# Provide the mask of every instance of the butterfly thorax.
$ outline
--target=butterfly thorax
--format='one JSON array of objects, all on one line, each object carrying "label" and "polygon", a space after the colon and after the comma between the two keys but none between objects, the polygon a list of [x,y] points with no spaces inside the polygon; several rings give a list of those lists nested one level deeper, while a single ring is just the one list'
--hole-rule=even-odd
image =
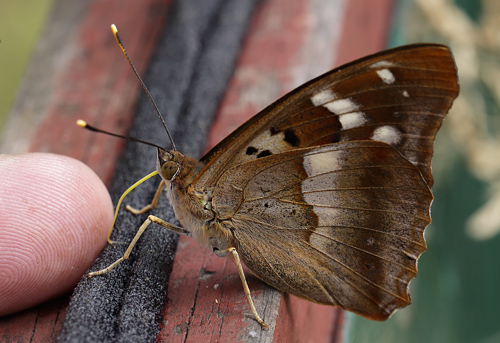
[{"label": "butterfly thorax", "polygon": [[232,246],[232,233],[224,227],[219,225],[212,207],[212,189],[198,189],[191,184],[198,172],[198,166],[199,162],[195,159],[184,155],[177,151],[169,151],[159,150],[157,168],[160,175],[166,183],[167,197],[169,200],[176,216],[183,228],[189,231],[192,237],[198,241],[201,245],[211,247],[214,252],[225,250]]}]

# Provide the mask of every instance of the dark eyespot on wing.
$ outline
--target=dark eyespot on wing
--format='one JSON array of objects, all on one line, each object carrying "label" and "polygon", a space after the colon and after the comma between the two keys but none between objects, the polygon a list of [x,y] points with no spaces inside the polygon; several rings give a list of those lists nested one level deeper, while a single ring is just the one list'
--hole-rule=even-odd
[{"label": "dark eyespot on wing", "polygon": [[299,146],[299,139],[293,130],[294,129],[286,129],[285,132],[284,140],[291,145],[295,147],[298,146]]},{"label": "dark eyespot on wing", "polygon": [[249,156],[254,154],[257,153],[258,150],[254,147],[250,146],[251,147],[248,147],[246,151],[246,155],[250,155]]},{"label": "dark eyespot on wing", "polygon": [[272,155],[272,153],[268,150],[264,150],[258,154],[257,157],[258,158],[259,158]]}]

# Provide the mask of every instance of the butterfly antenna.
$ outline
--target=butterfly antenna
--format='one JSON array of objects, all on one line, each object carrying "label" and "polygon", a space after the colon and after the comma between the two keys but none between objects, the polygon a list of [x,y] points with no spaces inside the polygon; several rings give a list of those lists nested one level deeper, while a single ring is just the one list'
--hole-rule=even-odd
[{"label": "butterfly antenna", "polygon": [[[174,143],[173,139],[163,118],[160,111],[157,106],[150,93],[143,81],[139,75],[136,69],[128,55],[128,54],[122,42],[117,30],[116,26],[112,23],[111,29],[116,40],[119,46],[138,80],[154,107],[156,112],[162,123],[172,144],[172,148],[175,152],[177,150]],[[164,150],[166,149],[161,148]]]},{"label": "butterfly antenna", "polygon": [[81,127],[94,132],[103,133],[112,136],[124,139],[126,140],[140,143],[155,147],[162,150],[167,150],[165,148],[150,142],[144,141],[133,137],[125,136],[106,131],[92,126],[85,122],[84,120],[78,119],[76,122],[77,125]]}]

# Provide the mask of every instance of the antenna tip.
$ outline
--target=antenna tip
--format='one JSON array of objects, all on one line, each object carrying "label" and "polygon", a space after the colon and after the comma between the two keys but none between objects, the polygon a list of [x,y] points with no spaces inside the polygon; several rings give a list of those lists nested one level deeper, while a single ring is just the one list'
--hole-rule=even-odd
[{"label": "antenna tip", "polygon": [[78,119],[76,122],[77,125],[84,128],[87,127],[87,123],[84,120]]},{"label": "antenna tip", "polygon": [[112,29],[113,34],[116,34],[118,31],[114,23],[113,25],[112,23],[111,27],[111,31]]}]

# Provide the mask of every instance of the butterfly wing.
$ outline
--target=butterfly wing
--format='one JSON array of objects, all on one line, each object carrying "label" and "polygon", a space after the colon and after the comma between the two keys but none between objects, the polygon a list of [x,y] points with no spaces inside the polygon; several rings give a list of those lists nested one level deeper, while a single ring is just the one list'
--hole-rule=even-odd
[{"label": "butterfly wing", "polygon": [[408,46],[382,52],[340,67],[309,82],[285,96],[249,120],[205,155],[196,167],[198,172],[191,184],[195,189],[213,192],[212,207],[222,231],[231,232],[243,261],[262,280],[281,290],[315,302],[337,305],[371,319],[384,320],[396,309],[409,304],[408,284],[416,274],[416,260],[426,248],[423,232],[430,221],[431,189],[433,182],[430,166],[435,136],[458,91],[458,83],[454,61],[447,46],[427,45]]},{"label": "butterfly wing", "polygon": [[406,158],[417,166],[430,186],[433,182],[430,166],[435,136],[458,91],[456,68],[450,50],[445,46],[433,44],[417,44],[385,51],[342,66],[314,79],[286,95],[253,117],[218,144],[200,160],[202,169],[194,182],[206,187],[214,186],[224,171],[237,164],[273,154],[289,151],[294,149],[344,141],[372,139],[386,142],[398,149]]},{"label": "butterfly wing", "polygon": [[262,280],[280,290],[314,302],[339,306],[377,321],[385,319],[396,309],[409,304],[408,283],[417,274],[416,260],[426,248],[423,231],[430,222],[429,209],[432,199],[431,191],[418,169],[393,148],[385,143],[372,141],[353,141],[301,149],[239,164],[224,173],[215,187],[212,206],[223,227],[232,232],[238,244],[237,250],[250,270]]}]

